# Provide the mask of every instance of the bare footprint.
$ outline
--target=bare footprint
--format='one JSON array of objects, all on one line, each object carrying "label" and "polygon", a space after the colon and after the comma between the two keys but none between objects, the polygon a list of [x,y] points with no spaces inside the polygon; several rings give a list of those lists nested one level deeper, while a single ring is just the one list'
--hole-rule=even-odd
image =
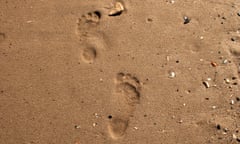
[{"label": "bare footprint", "polygon": [[130,116],[132,116],[136,107],[137,106],[135,105],[140,103],[141,93],[140,94],[141,86],[140,81],[135,77],[130,74],[118,73],[115,79],[115,86],[116,84],[114,96],[117,97],[118,103],[120,103],[119,105],[115,105],[114,109],[121,109],[123,110],[113,116],[108,125],[108,128],[109,134],[113,139],[117,139],[123,137],[127,129],[129,124],[129,120]]},{"label": "bare footprint", "polygon": [[[105,36],[103,32],[101,32],[99,26],[101,17],[101,13],[98,11],[92,11],[94,12],[89,12],[81,16],[82,17],[77,20],[76,34],[78,37],[80,41],[82,46],[84,47],[82,51],[81,57],[84,62],[90,64],[94,62],[97,57],[98,53],[100,49],[104,49],[108,46],[107,45],[105,41]],[[91,48],[89,48],[89,45],[91,45]]]}]

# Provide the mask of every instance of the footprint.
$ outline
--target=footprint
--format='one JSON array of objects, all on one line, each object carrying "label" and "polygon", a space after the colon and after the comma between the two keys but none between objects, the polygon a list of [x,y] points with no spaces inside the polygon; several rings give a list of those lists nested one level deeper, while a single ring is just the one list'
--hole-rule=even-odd
[{"label": "footprint", "polygon": [[[81,58],[84,62],[90,64],[94,62],[97,57],[98,53],[100,49],[104,49],[107,47],[107,43],[105,41],[105,36],[103,32],[101,30],[100,32],[99,24],[100,26],[101,13],[98,11],[92,11],[94,12],[89,12],[81,16],[82,17],[77,20],[76,34],[78,37],[81,43],[81,44],[84,48],[82,49]],[[91,47],[88,46],[91,45]]]},{"label": "footprint", "polygon": [[136,107],[137,106],[135,105],[140,103],[141,94],[140,92],[141,88],[141,84],[139,80],[135,77],[130,74],[118,73],[115,79],[115,92],[113,96],[116,97],[117,101],[118,104],[114,104],[114,109],[119,109],[121,110],[114,115],[113,115],[109,122],[108,127],[109,134],[113,139],[117,139],[123,137],[128,127],[130,118],[133,114]]},{"label": "footprint", "polygon": [[90,64],[94,62],[97,56],[97,52],[95,48],[93,47],[87,47],[83,49],[81,57],[82,59],[85,63],[89,63]]},{"label": "footprint", "polygon": [[109,122],[108,129],[110,135],[113,139],[117,139],[121,137],[125,134],[126,131],[128,126],[128,120],[123,119],[119,118],[114,118]]},{"label": "footprint", "polygon": [[93,11],[95,12],[90,12],[86,14],[82,15],[82,17],[77,20],[77,24],[76,33],[80,38],[82,40],[84,40],[84,38],[89,37],[95,33],[96,29],[100,22],[101,14],[99,11]]}]

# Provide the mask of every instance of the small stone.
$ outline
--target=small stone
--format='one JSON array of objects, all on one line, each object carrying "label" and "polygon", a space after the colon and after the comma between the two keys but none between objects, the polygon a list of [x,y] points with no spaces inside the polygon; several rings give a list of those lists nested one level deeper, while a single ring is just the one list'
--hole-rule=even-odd
[{"label": "small stone", "polygon": [[116,2],[113,8],[110,10],[108,15],[111,16],[117,16],[121,15],[124,10],[124,7],[122,3],[120,2]]},{"label": "small stone", "polygon": [[224,128],[223,130],[224,132],[228,132],[229,131],[228,128]]},{"label": "small stone", "polygon": [[212,106],[212,109],[216,109],[218,107],[216,106]]},{"label": "small stone", "polygon": [[34,22],[30,20],[25,23],[30,23]]},{"label": "small stone", "polygon": [[95,117],[98,118],[99,117],[98,113],[94,113]]},{"label": "small stone", "polygon": [[225,58],[222,63],[225,64],[229,63],[228,62],[227,58],[226,60]]},{"label": "small stone", "polygon": [[216,127],[219,131],[221,128],[222,127],[218,124],[217,123]]},{"label": "small stone", "polygon": [[79,125],[75,125],[75,127],[74,125],[75,129],[80,129],[82,127]]},{"label": "small stone", "polygon": [[229,84],[230,83],[230,79],[227,78],[223,80],[225,80],[225,83]]},{"label": "small stone", "polygon": [[237,138],[236,134],[231,135],[233,136],[233,139],[237,139]]},{"label": "small stone", "polygon": [[138,130],[138,127],[134,127],[135,130]]},{"label": "small stone", "polygon": [[188,24],[190,22],[190,18],[189,18],[186,16],[183,17],[184,21],[184,24]]},{"label": "small stone", "polygon": [[200,36],[200,39],[203,40],[205,38],[202,36]]},{"label": "small stone", "polygon": [[217,63],[215,62],[211,62],[211,64],[213,67],[217,67]]},{"label": "small stone", "polygon": [[175,3],[175,0],[171,0],[170,3],[173,4]]},{"label": "small stone", "polygon": [[235,101],[234,103],[234,100],[231,100],[230,103],[232,105],[234,105]]},{"label": "small stone", "polygon": [[97,123],[93,123],[93,127],[96,127],[97,125]]},{"label": "small stone", "polygon": [[210,86],[208,82],[206,81],[203,82],[203,83],[206,88],[209,88]]},{"label": "small stone", "polygon": [[176,76],[175,72],[171,71],[169,73],[169,78],[173,78],[176,77]]},{"label": "small stone", "polygon": [[167,61],[170,61],[170,57],[168,56],[166,57]]}]

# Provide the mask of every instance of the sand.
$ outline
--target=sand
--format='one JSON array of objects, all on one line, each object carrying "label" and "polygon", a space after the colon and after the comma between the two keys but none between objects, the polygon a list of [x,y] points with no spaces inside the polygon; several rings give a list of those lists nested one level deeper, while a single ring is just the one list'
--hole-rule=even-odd
[{"label": "sand", "polygon": [[100,1],[90,0],[25,0],[0,0],[0,144],[178,144],[231,144],[240,142],[240,94],[239,90],[240,62],[240,2],[235,0],[222,1],[216,0],[143,0]]}]

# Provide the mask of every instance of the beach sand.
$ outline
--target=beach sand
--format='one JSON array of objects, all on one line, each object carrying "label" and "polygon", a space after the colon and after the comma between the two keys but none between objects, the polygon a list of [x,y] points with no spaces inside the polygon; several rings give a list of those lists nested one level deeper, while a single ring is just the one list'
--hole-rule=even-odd
[{"label": "beach sand", "polygon": [[122,0],[118,1],[102,0],[37,0],[0,0],[0,144],[208,144],[231,144],[240,143],[240,94],[239,90],[240,62],[240,2],[233,0],[224,1],[214,0],[145,0]]}]

